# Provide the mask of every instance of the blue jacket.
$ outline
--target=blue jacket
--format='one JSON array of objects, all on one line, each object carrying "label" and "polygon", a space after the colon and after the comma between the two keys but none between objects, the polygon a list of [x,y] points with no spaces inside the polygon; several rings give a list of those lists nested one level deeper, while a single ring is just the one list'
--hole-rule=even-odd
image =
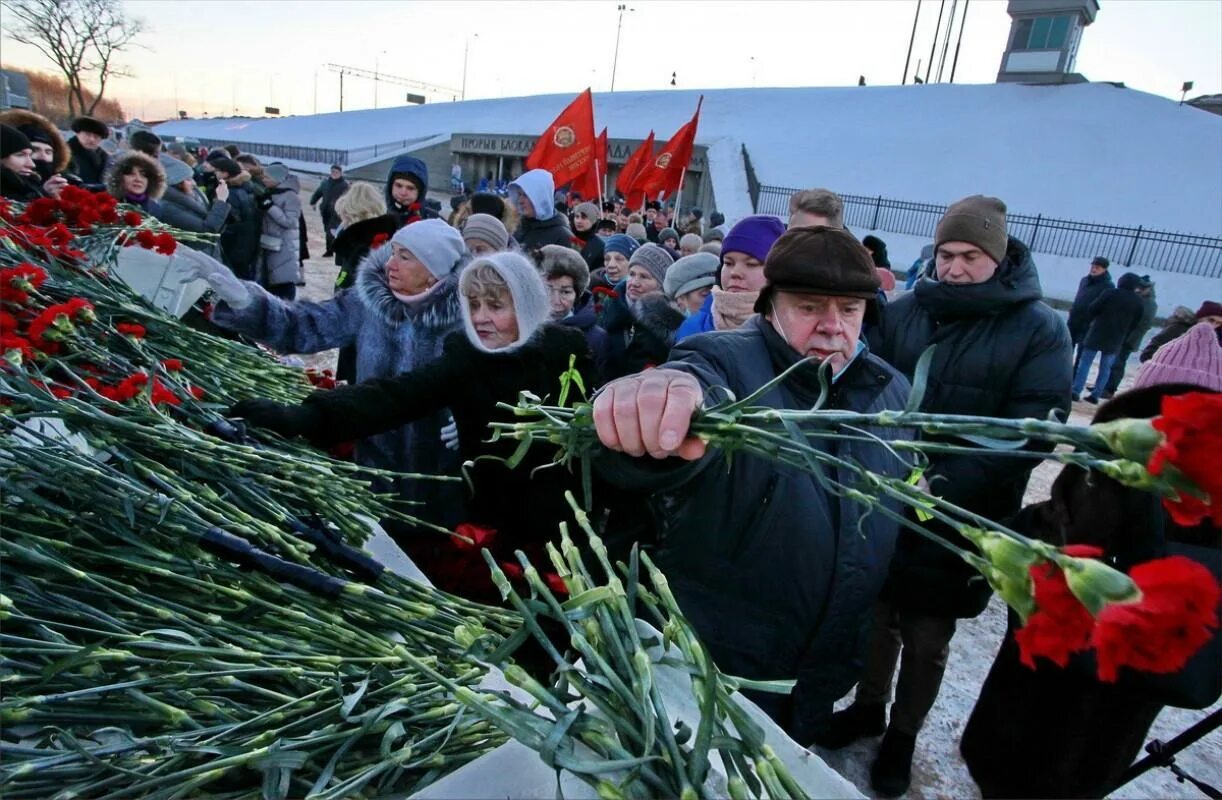
[{"label": "blue jacket", "polygon": [[699,333],[714,331],[715,327],[711,311],[713,300],[713,294],[709,293],[706,297],[701,309],[687,318],[680,326],[676,334],[676,342],[681,341],[689,336]]},{"label": "blue jacket", "polygon": [[[371,252],[358,268],[355,285],[324,302],[285,302],[247,281],[253,303],[237,311],[222,303],[215,308],[214,323],[243,333],[281,353],[312,353],[353,344],[356,348],[356,381],[361,382],[376,378],[387,378],[408,372],[441,356],[444,337],[462,327],[457,284],[458,269],[415,304],[405,304],[393,296],[386,282],[385,270],[392,248],[383,247]],[[447,412],[437,412],[397,429],[361,440],[356,445],[356,461],[372,467],[429,474],[456,474],[457,457],[441,445],[440,429],[448,420]],[[423,512],[416,509],[408,511],[443,525],[461,522],[462,495],[458,484],[419,480],[402,482],[397,488],[404,497],[426,503]]]},{"label": "blue jacket", "polygon": [[[427,166],[421,159],[407,155],[401,155],[395,159],[387,177],[384,192],[388,213],[394,215],[400,227],[422,219],[438,217],[435,213],[424,205],[428,189],[429,176]],[[419,180],[419,192],[416,202],[404,207],[394,200],[392,193],[393,182],[396,175],[412,175]]]},{"label": "blue jacket", "polygon": [[[822,488],[813,474],[738,452],[730,462],[722,451],[712,449],[699,461],[636,459],[605,452],[594,463],[606,481],[630,492],[649,492],[658,541],[653,557],[666,574],[682,608],[724,673],[758,679],[797,678],[793,696],[760,696],[764,706],[798,742],[807,742],[828,720],[833,704],[857,681],[870,611],[887,574],[898,525]],[[757,315],[737,330],[693,337],[676,346],[664,368],[683,370],[697,377],[709,398],[717,386],[726,388],[742,399],[800,359],[767,321]],[[861,352],[833,383],[828,406],[864,412],[903,408],[910,388],[903,376],[868,352]],[[820,393],[816,366],[807,365],[761,399],[757,405],[788,409],[811,408]],[[828,441],[828,450],[879,474],[903,478],[905,470],[883,447],[856,442]],[[891,429],[886,438],[905,438]]]}]

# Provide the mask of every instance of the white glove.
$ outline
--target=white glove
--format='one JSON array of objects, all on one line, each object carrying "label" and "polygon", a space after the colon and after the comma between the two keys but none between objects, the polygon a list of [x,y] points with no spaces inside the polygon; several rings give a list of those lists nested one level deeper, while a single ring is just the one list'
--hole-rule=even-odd
[{"label": "white glove", "polygon": [[440,429],[440,436],[444,446],[448,449],[455,451],[459,450],[459,442],[457,425],[451,416],[449,423],[444,426]]},{"label": "white glove", "polygon": [[185,282],[197,279],[205,280],[221,300],[237,311],[251,304],[250,293],[245,284],[236,277],[229,268],[208,254],[190,248],[182,247],[178,251]]}]

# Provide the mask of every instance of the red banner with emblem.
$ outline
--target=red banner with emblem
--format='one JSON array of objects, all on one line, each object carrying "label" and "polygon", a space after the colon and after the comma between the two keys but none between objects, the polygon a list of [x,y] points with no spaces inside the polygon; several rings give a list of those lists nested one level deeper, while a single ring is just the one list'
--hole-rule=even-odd
[{"label": "red banner with emblem", "polygon": [[637,175],[631,188],[635,192],[641,192],[648,198],[655,198],[662,192],[668,197],[678,192],[683,179],[683,175],[691,160],[703,97],[701,95],[695,113],[691,120],[679,129],[671,138],[653,160],[646,163]]},{"label": "red banner with emblem", "polygon": [[539,138],[525,162],[527,169],[545,169],[552,173],[555,186],[560,187],[582,177],[591,169],[595,154],[595,141],[592,94],[588,88],[566,107]]}]

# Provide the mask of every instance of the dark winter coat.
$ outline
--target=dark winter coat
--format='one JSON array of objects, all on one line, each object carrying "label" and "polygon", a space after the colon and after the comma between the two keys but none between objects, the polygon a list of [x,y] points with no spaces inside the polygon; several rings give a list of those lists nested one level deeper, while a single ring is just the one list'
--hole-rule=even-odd
[{"label": "dark winter coat", "polygon": [[[972,775],[985,797],[1063,798],[1101,797],[1108,793],[1127,767],[1139,757],[1152,722],[1166,703],[1185,704],[1182,686],[1190,686],[1203,692],[1188,707],[1207,707],[1218,698],[1209,687],[1210,674],[1218,687],[1217,650],[1201,650],[1178,675],[1153,675],[1124,670],[1116,684],[1097,681],[1089,655],[1076,657],[1066,669],[1040,659],[1034,671],[1021,663],[1013,636],[1019,620],[1011,613],[1009,628],[962,735],[961,752]],[[1109,562],[1124,571],[1141,562],[1166,555],[1167,547],[1200,560],[1213,559],[1215,574],[1222,561],[1222,532],[1207,520],[1194,528],[1181,528],[1166,514],[1157,495],[1124,486],[1102,475],[1066,465],[1053,484],[1049,500],[1024,509],[1013,525],[1018,531],[1057,545],[1088,544],[1102,547]],[[1099,409],[1094,422],[1125,418],[1147,419],[1159,415],[1162,397],[1203,389],[1187,385],[1160,385],[1121,394]]]},{"label": "dark winter coat", "polygon": [[[395,218],[399,227],[424,219],[437,218],[437,214],[425,206],[429,177],[427,166],[421,159],[407,155],[403,155],[396,158],[393,163],[386,182],[384,192],[388,213]],[[416,201],[407,206],[399,204],[393,197],[392,191],[395,175],[410,175],[417,178],[419,191]]]},{"label": "dark winter coat", "polygon": [[325,226],[329,229],[338,224],[338,217],[335,211],[335,204],[347,191],[349,187],[348,181],[342,176],[337,180],[333,180],[328,176],[321,181],[309,200],[310,205],[319,204],[319,210]]},{"label": "dark winter coat", "polygon": [[68,167],[68,172],[81,180],[84,188],[94,191],[103,191],[105,187],[105,178],[110,159],[108,154],[100,147],[92,151],[87,150],[74,135],[67,142],[71,157]]},{"label": "dark winter coat", "polygon": [[[891,302],[871,335],[872,351],[910,378],[923,351],[936,344],[920,409],[926,412],[1043,419],[1053,410],[1069,413],[1073,348],[1064,321],[1043,302],[1037,270],[1025,245],[1011,237],[1006,255],[993,278],[981,284],[953,285],[937,282],[932,264],[911,292]],[[948,550],[914,532],[903,531],[884,596],[899,607],[921,614],[948,617],[972,617],[983,611],[991,591],[979,572]],[[1033,464],[1029,460],[985,456],[933,455],[926,475],[934,495],[999,522],[1018,511]],[[944,526],[929,524],[932,530],[954,537]]]},{"label": "dark winter coat", "polygon": [[[239,311],[220,303],[212,316],[215,323],[246,334],[282,353],[312,353],[352,344],[356,346],[356,380],[361,381],[400,375],[440,358],[444,337],[461,327],[457,278],[458,270],[413,304],[402,303],[390,292],[385,273],[390,247],[372,252],[358,270],[355,286],[324,302],[286,302],[272,296],[253,283],[246,284],[254,302]],[[453,454],[443,448],[439,429],[448,421],[445,412],[423,415],[410,425],[356,442],[357,462],[386,469],[431,474],[456,474],[458,462]],[[454,484],[425,481],[403,481],[398,488],[402,495],[427,504],[410,512],[446,526],[462,521],[461,493]]]},{"label": "dark winter coat", "polygon": [[[374,239],[380,235],[387,240],[397,231],[397,220],[387,213],[379,217],[361,221],[343,229],[335,239],[333,246],[336,262],[339,267],[334,290],[337,293],[353,286],[359,265],[369,253]],[[352,383],[356,383],[356,345],[348,345],[339,349],[336,370],[336,379]]]},{"label": "dark winter coat", "polygon": [[0,166],[0,196],[18,202],[25,203],[46,196],[41,184],[41,180],[37,173],[24,177],[8,167]]},{"label": "dark winter coat", "polygon": [[[230,212],[230,206],[227,201],[215,200],[206,206],[204,196],[196,191],[189,193],[184,192],[176,186],[169,186],[161,199],[157,213],[157,218],[166,224],[179,229],[190,232],[217,234],[222,231]],[[219,253],[219,245],[185,240],[182,244],[215,256]]]},{"label": "dark winter coat", "polygon": [[579,250],[591,273],[604,267],[604,240],[595,233],[595,229],[591,227],[590,231],[581,232],[574,229],[572,233],[571,246]]},{"label": "dark winter coat", "polygon": [[553,244],[573,248],[572,235],[566,219],[562,213],[557,212],[549,218],[542,220],[524,217],[521,219],[518,230],[514,235],[520,246],[525,251],[542,248],[544,245]]},{"label": "dark winter coat", "polygon": [[569,316],[559,321],[562,325],[572,327],[582,332],[592,355],[596,385],[605,380],[609,351],[609,338],[607,332],[599,325],[591,293],[586,292],[576,302]]},{"label": "dark winter coat", "polygon": [[1134,290],[1139,279],[1130,272],[1121,277],[1119,287],[1104,292],[1093,302],[1088,312],[1091,320],[1087,333],[1082,342],[1084,348],[1105,353],[1118,353],[1134,329],[1139,325],[1144,312],[1144,303]]},{"label": "dark winter coat", "polygon": [[221,234],[220,247],[224,263],[232,269],[239,278],[248,280],[254,278],[260,251],[259,243],[262,227],[261,217],[250,175],[243,171],[228,180],[230,213],[225,227]]},{"label": "dark winter coat", "polygon": [[662,294],[644,296],[635,313],[627,298],[627,281],[623,281],[615,287],[616,297],[609,297],[604,303],[599,323],[607,333],[607,379],[611,380],[666,362],[671,347],[675,344],[675,334],[684,320],[682,313],[675,309]]},{"label": "dark winter coat", "polygon": [[572,518],[563,494],[567,490],[580,494],[579,473],[563,469],[537,469],[551,463],[556,453],[534,448],[515,469],[491,460],[478,459],[482,456],[510,457],[518,444],[509,439],[488,443],[490,421],[515,422],[514,412],[498,408],[498,403],[515,405],[524,390],[554,403],[561,388],[560,378],[569,368],[571,356],[589,386],[594,374],[585,338],[576,330],[545,323],[525,345],[510,352],[488,352],[476,348],[461,329],[445,338],[443,355],[402,374],[312,394],[301,407],[310,412],[307,437],[324,447],[346,440],[364,438],[449,410],[457,426],[460,460],[474,463],[468,471],[472,484],[467,521],[498,530],[497,551],[510,559],[514,550],[557,538],[559,522]]},{"label": "dark winter coat", "polygon": [[1094,301],[1106,291],[1115,287],[1111,274],[1105,270],[1100,276],[1087,275],[1080,280],[1079,286],[1069,313],[1068,325],[1072,340],[1076,344],[1082,341],[1085,336],[1090,325],[1090,318],[1089,310]]},{"label": "dark winter coat", "polygon": [[[696,463],[605,453],[594,460],[595,469],[610,484],[650,496],[658,543],[651,555],[665,574],[682,608],[723,673],[757,679],[797,678],[792,696],[768,695],[758,699],[796,741],[807,742],[826,724],[833,702],[849,690],[858,677],[868,615],[886,575],[896,533],[896,524],[822,488],[812,474],[738,452],[729,463],[724,452],[713,449]],[[756,316],[738,330],[691,337],[675,347],[664,368],[686,371],[698,379],[710,401],[724,396],[718,386],[744,398],[800,359],[767,321]],[[899,373],[863,349],[832,385],[827,407],[870,413],[903,407],[910,387]],[[761,398],[757,405],[786,409],[810,409],[820,394],[816,365],[807,364]],[[900,477],[903,465],[883,448],[859,442],[827,442],[828,451],[879,474]],[[904,438],[904,434],[890,429],[886,438]],[[629,544],[611,540],[620,549]]]},{"label": "dark winter coat", "polygon": [[1150,360],[1161,346],[1176,339],[1185,334],[1197,321],[1195,315],[1189,308],[1177,307],[1161,331],[1155,335],[1141,352],[1139,360],[1143,362]]},{"label": "dark winter coat", "polygon": [[[301,207],[299,194],[300,186],[296,175],[290,174],[283,183],[271,189],[268,194],[272,202],[264,211],[261,226],[261,243],[262,257],[261,276],[265,286],[295,284],[298,275],[300,246],[299,229],[300,225]],[[278,250],[268,249],[262,242],[277,239],[281,242]]]},{"label": "dark winter coat", "polygon": [[1136,351],[1141,347],[1141,343],[1146,334],[1153,325],[1157,313],[1158,303],[1152,288],[1148,294],[1139,294],[1143,307],[1143,313],[1136,327],[1130,333],[1123,345],[1123,349],[1131,353]]}]

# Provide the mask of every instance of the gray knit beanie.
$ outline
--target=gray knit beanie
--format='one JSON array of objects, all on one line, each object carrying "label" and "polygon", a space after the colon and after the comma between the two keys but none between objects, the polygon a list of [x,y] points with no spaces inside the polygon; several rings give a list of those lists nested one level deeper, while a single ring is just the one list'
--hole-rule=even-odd
[{"label": "gray knit beanie", "polygon": [[636,250],[629,261],[629,269],[634,266],[638,266],[647,270],[655,279],[661,287],[668,269],[675,262],[671,256],[664,247],[653,243],[646,243]]},{"label": "gray knit beanie", "polygon": [[491,215],[478,213],[467,218],[462,229],[462,238],[466,240],[471,239],[489,244],[497,251],[504,251],[508,246],[509,234],[502,221]]},{"label": "gray knit beanie", "polygon": [[639,223],[631,223],[627,226],[625,234],[640,243],[644,243],[647,238],[646,230],[643,224]]},{"label": "gray knit beanie", "polygon": [[680,250],[686,247],[697,252],[703,243],[703,239],[699,234],[691,233],[687,233],[682,236],[679,241],[679,246]]},{"label": "gray knit beanie", "polygon": [[663,286],[664,293],[674,299],[693,291],[714,284],[717,272],[720,267],[720,258],[710,253],[699,252],[678,259],[666,270]]},{"label": "gray knit beanie", "polygon": [[560,245],[551,244],[541,247],[542,256],[539,267],[544,278],[563,277],[568,277],[572,278],[574,288],[578,297],[582,295],[588,287],[590,276],[588,265],[580,254],[571,248]]},{"label": "gray knit beanie", "polygon": [[290,176],[290,171],[288,167],[281,162],[276,162],[265,165],[263,173],[278,184],[282,183]]},{"label": "gray knit beanie", "polygon": [[[459,278],[460,308],[468,340],[478,349],[484,352],[497,353],[511,352],[524,346],[550,317],[550,306],[548,292],[540,272],[528,258],[516,252],[500,252],[474,259],[466,267]],[[482,266],[490,266],[506,284],[512,298],[519,334],[516,341],[503,348],[491,349],[483,345],[476,333],[471,317],[467,294],[475,273]],[[416,227],[431,220],[426,220],[407,226]]]},{"label": "gray knit beanie", "polygon": [[438,279],[443,279],[452,273],[466,250],[461,236],[458,231],[440,219],[426,219],[407,225],[396,232],[391,241],[407,249]]},{"label": "gray knit beanie", "polygon": [[680,236],[677,230],[671,227],[667,227],[659,231],[657,241],[660,243],[672,238],[678,242]]},{"label": "gray knit beanie", "polygon": [[591,202],[584,202],[577,205],[573,212],[584,214],[591,222],[595,222],[600,219],[601,215],[598,205]]}]

